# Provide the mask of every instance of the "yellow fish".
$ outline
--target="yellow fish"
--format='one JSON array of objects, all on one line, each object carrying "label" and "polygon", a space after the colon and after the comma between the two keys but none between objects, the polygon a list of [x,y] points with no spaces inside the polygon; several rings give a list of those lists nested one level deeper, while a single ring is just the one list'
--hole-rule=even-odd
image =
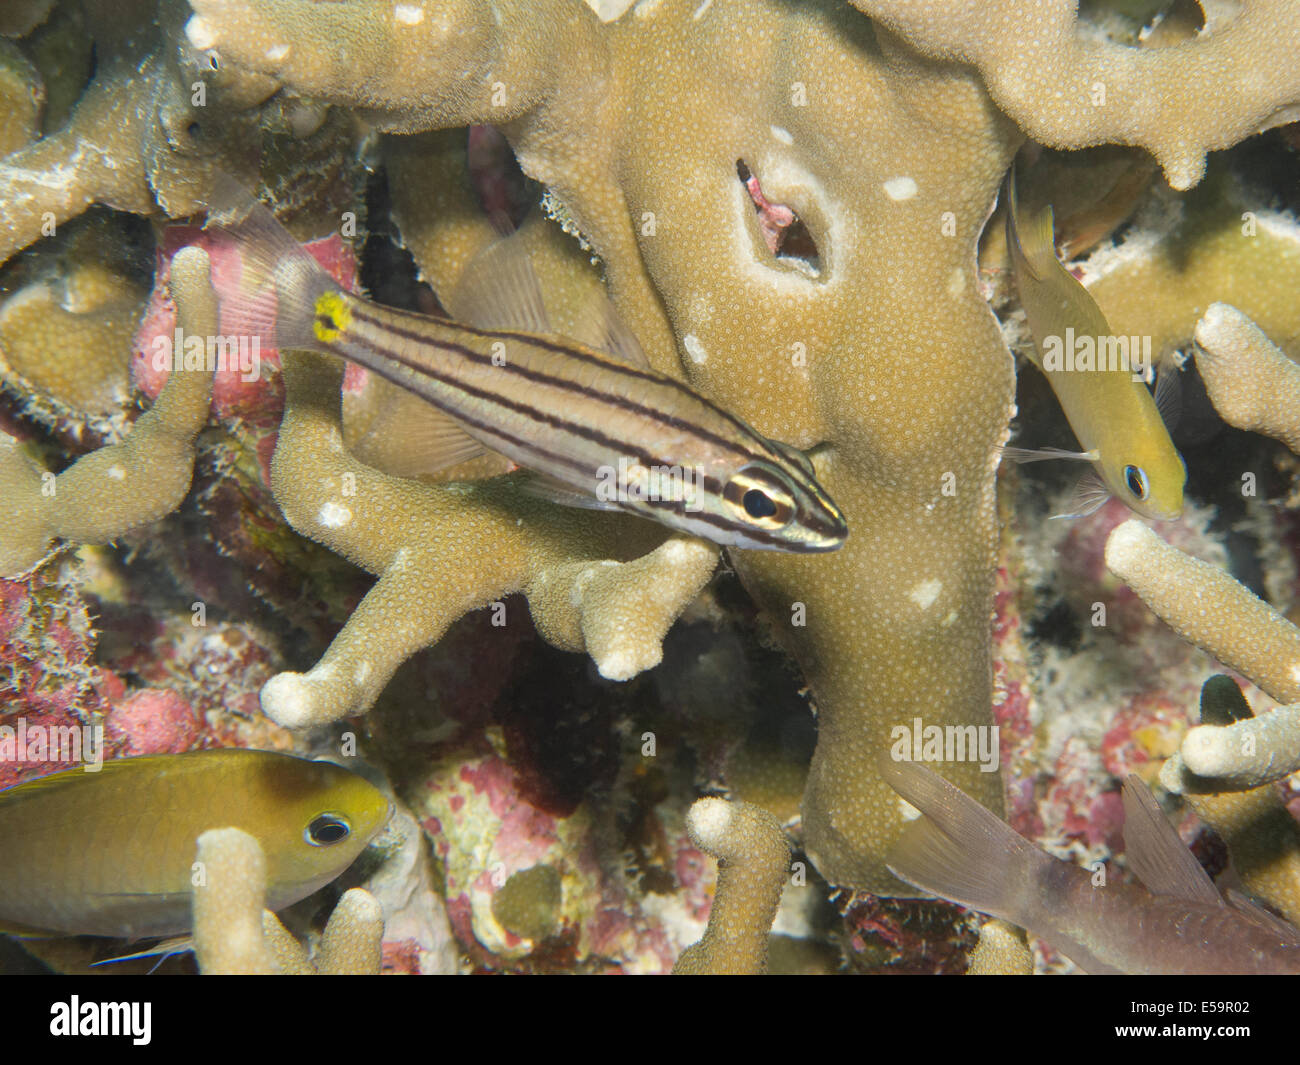
[{"label": "yellow fish", "polygon": [[1159,403],[1153,399],[1131,353],[1118,359],[1129,339],[1113,337],[1103,314],[1087,290],[1057,259],[1053,239],[1053,210],[1048,206],[1028,221],[1019,216],[1013,165],[1005,182],[1007,242],[1019,294],[1037,349],[1034,361],[1046,376],[1082,448],[1082,453],[1005,449],[1009,456],[1022,460],[1071,457],[1092,461],[1101,481],[1081,485],[1072,517],[1094,512],[1113,494],[1142,516],[1155,519],[1176,519],[1182,512],[1186,468],[1172,442],[1158,406],[1164,406],[1168,390],[1160,389]]},{"label": "yellow fish", "polygon": [[197,837],[209,828],[236,827],[258,838],[267,859],[268,909],[279,910],[328,884],[347,868],[391,815],[391,802],[366,780],[339,766],[265,751],[232,749],[130,758],[105,763],[98,773],[74,768],[0,791],[0,930],[21,935],[94,935],[130,939],[187,933],[191,926],[191,889]]}]

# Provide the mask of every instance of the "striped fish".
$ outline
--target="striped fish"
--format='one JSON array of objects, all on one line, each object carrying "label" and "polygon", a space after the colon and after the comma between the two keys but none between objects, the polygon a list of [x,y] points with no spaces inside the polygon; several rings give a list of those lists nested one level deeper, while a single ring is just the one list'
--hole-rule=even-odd
[{"label": "striped fish", "polygon": [[[427,469],[460,461],[491,449],[538,474],[532,490],[560,503],[626,511],[726,546],[804,552],[833,551],[848,535],[844,516],[816,481],[811,460],[796,448],[768,439],[677,380],[651,370],[635,340],[606,308],[603,351],[554,334],[548,324],[535,273],[512,238],[497,243],[472,264],[480,307],[496,302],[502,317],[529,327],[497,329],[385,307],[343,290],[262,205],[218,182],[208,221],[232,236],[239,247],[244,280],[220,294],[224,310],[247,322],[269,322],[260,332],[271,346],[329,353],[360,365],[420,397],[446,418]],[[265,306],[273,289],[275,310],[270,320]]]}]

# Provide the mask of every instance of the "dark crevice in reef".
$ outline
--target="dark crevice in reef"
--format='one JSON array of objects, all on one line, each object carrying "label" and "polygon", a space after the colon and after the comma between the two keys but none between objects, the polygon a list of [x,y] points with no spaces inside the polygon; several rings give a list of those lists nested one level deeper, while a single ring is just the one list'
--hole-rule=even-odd
[{"label": "dark crevice in reef", "polygon": [[[1083,634],[1075,609],[1063,599],[1055,598],[1044,603],[1027,624],[1026,634],[1034,643],[1054,645],[1070,653],[1078,651],[1082,644]],[[1053,589],[1040,589],[1038,593],[1040,597],[1053,596]]]},{"label": "dark crevice in reef", "polygon": [[380,167],[370,173],[365,187],[366,237],[359,249],[359,279],[364,289],[375,300],[388,306],[431,314],[442,313],[432,289],[419,279],[416,265],[411,253],[400,245],[397,232],[391,216],[392,205],[386,168]]}]

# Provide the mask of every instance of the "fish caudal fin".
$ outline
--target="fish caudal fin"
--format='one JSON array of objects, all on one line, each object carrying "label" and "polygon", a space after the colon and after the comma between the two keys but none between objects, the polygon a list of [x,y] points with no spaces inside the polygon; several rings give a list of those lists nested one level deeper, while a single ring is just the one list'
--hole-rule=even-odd
[{"label": "fish caudal fin", "polygon": [[205,229],[216,229],[235,244],[239,259],[236,276],[217,284],[224,331],[258,336],[264,345],[275,348],[299,348],[326,351],[318,317],[320,299],[330,293],[341,294],[342,288],[258,199],[227,174],[219,173],[213,179]]},{"label": "fish caudal fin", "polygon": [[918,763],[894,761],[886,755],[877,762],[883,779],[924,815],[907,826],[887,855],[886,864],[895,875],[935,895],[1022,925],[1026,922],[1020,901],[1023,891],[1034,883],[1033,870],[1054,860],[1018,835],[1010,826],[928,768]]}]

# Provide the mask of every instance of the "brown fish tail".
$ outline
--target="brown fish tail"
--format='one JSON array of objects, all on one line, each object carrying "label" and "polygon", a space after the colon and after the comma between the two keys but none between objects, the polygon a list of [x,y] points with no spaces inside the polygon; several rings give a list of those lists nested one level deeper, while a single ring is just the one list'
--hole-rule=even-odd
[{"label": "brown fish tail", "polygon": [[1007,824],[931,770],[917,763],[894,761],[886,756],[880,760],[880,772],[885,781],[925,816],[908,825],[887,856],[887,865],[897,876],[929,892],[1024,926],[1027,920],[1021,900],[1025,890],[1053,860],[1023,839]]}]

